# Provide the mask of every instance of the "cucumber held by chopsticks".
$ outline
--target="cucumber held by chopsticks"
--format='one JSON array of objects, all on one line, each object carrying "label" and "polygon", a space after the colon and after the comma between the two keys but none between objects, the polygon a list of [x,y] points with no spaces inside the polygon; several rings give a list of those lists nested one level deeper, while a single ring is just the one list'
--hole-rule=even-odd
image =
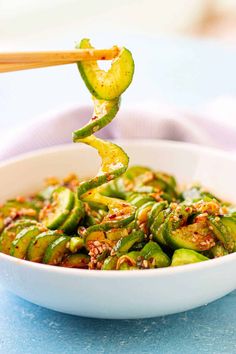
[{"label": "cucumber held by chopsticks", "polygon": [[[18,198],[8,201],[0,207],[0,252],[25,260],[63,267],[102,270],[138,270],[171,267],[182,265],[197,263],[213,258],[220,257],[236,251],[236,212],[232,205],[221,200],[198,186],[192,186],[180,192],[175,179],[172,175],[157,171],[145,166],[133,166],[128,168],[129,158],[123,149],[114,143],[97,138],[94,134],[112,122],[120,108],[121,96],[131,83],[134,72],[134,62],[130,51],[125,48],[120,48],[108,71],[101,70],[95,60],[78,62],[78,68],[84,82],[92,96],[94,111],[87,124],[73,132],[73,142],[88,145],[96,150],[101,158],[101,166],[97,174],[83,181],[73,176],[61,181],[52,179],[48,186],[34,196],[26,198]],[[88,50],[93,48],[88,39],[83,39],[75,48]]]}]

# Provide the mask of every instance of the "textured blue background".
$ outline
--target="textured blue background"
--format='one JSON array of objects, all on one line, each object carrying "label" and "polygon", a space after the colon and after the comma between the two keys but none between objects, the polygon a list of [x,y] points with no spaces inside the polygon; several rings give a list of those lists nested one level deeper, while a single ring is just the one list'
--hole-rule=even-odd
[{"label": "textured blue background", "polygon": [[[171,316],[142,320],[132,320],[118,321],[87,319],[56,313],[31,304],[12,295],[0,288],[0,354],[26,354],[51,353],[55,354],[90,353],[184,353],[188,354],[217,353],[236,353],[236,291],[221,299],[211,304],[192,311]],[[236,74],[235,67],[236,51],[222,47],[212,42],[202,42],[180,39],[140,39],[130,38],[125,41],[135,54],[137,59],[136,74],[134,85],[127,94],[123,103],[144,99],[160,99],[168,101],[173,104],[190,108],[196,107],[217,95],[226,94],[236,94]],[[68,72],[55,68],[50,73],[51,79],[45,87],[45,80],[50,71],[38,71],[33,75],[29,72],[6,76],[1,79],[0,90],[1,116],[5,118],[3,127],[7,129],[23,120],[27,122],[31,119],[33,112],[39,113],[54,107],[79,101],[88,97],[79,94],[82,84],[75,78],[73,69],[68,68]],[[149,65],[145,63],[146,59],[143,53],[145,49],[150,53]],[[25,104],[25,97],[29,97],[29,105]],[[117,43],[123,43],[117,34]],[[73,90],[67,90],[72,81]],[[38,105],[38,96],[40,96],[40,105]],[[61,79],[64,85],[58,84]]]}]

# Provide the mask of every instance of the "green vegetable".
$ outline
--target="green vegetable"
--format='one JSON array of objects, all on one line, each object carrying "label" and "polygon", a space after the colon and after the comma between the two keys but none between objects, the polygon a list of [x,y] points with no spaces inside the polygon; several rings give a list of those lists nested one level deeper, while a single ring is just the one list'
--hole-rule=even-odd
[{"label": "green vegetable", "polygon": [[150,262],[153,267],[157,268],[168,267],[170,264],[170,260],[168,256],[163,252],[161,248],[157,243],[150,241],[143,247],[143,248],[140,253],[144,258]]},{"label": "green vegetable", "polygon": [[210,216],[209,219],[209,224],[210,224],[215,235],[221,242],[224,246],[227,251],[231,252],[235,252],[236,250],[236,220],[234,217],[228,216],[218,217]]},{"label": "green vegetable", "polygon": [[32,239],[28,247],[27,252],[26,258],[31,261],[36,262],[42,262],[43,259],[48,246],[54,241],[62,236],[61,232],[55,231],[48,231],[44,232],[39,234],[39,235]]},{"label": "green vegetable", "polygon": [[196,263],[208,260],[209,258],[206,257],[199,253],[192,250],[186,249],[179,249],[175,251],[173,256],[172,259],[171,266],[177,266],[189,264]]},{"label": "green vegetable", "polygon": [[132,246],[136,243],[143,241],[144,237],[144,233],[141,231],[134,231],[129,235],[120,239],[116,244],[114,248],[114,251],[119,254],[128,252]]},{"label": "green vegetable", "polygon": [[137,265],[138,260],[140,257],[140,252],[136,251],[133,251],[121,256],[120,256],[117,262],[116,269],[119,270],[132,270],[139,269]]},{"label": "green vegetable", "polygon": [[[96,61],[82,61],[78,63],[78,67],[81,75],[87,87],[93,96],[99,99],[109,101],[115,99],[121,95],[127,88],[130,84],[132,80],[134,72],[134,63],[131,52],[127,48],[122,48],[118,56],[113,61],[111,67],[107,72],[100,69]],[[83,39],[80,43],[76,48],[81,49],[93,48],[90,43],[89,39]]]},{"label": "green vegetable", "polygon": [[76,140],[85,138],[93,134],[107,125],[111,122],[116,115],[119,109],[120,100],[121,99],[117,98],[112,101],[108,101],[98,100],[94,98],[94,112],[93,116],[90,120],[85,126],[78,130],[73,132],[73,140],[76,141]]},{"label": "green vegetable", "polygon": [[37,225],[37,222],[34,220],[22,219],[11,223],[11,224],[4,229],[0,237],[0,252],[7,254],[10,254],[10,251],[11,245],[15,238],[18,233],[28,227]]},{"label": "green vegetable", "polygon": [[65,234],[70,234],[74,233],[79,223],[84,216],[84,206],[81,200],[78,199],[76,195],[75,197],[75,201],[74,206],[66,220],[64,222],[60,227],[61,231],[62,229]]},{"label": "green vegetable", "polygon": [[116,241],[117,241],[122,238],[128,236],[128,232],[127,228],[114,228],[112,229],[111,229],[106,232],[106,236],[109,240]]},{"label": "green vegetable", "polygon": [[90,258],[88,255],[84,254],[72,254],[74,255],[69,255],[62,261],[60,265],[64,267],[73,268],[88,268],[88,263],[89,265]]},{"label": "green vegetable", "polygon": [[65,187],[60,186],[56,189],[53,191],[51,199],[51,203],[46,210],[45,209],[42,215],[41,220],[41,221],[44,225],[50,229],[55,229],[60,228],[61,225],[65,222],[69,215],[72,208],[73,208],[74,204],[74,199],[75,199],[74,195],[70,189]]},{"label": "green vegetable", "polygon": [[164,210],[162,210],[157,214],[150,228],[151,232],[153,236],[154,241],[161,243],[163,245],[167,245],[167,242],[164,236],[165,226],[165,222],[168,218],[168,214],[169,215],[171,211],[170,209],[164,209],[164,206],[163,204],[159,206],[161,210],[163,208]]},{"label": "green vegetable", "polygon": [[85,246],[85,243],[83,238],[79,237],[71,237],[69,241],[69,247],[68,247],[72,253],[75,253]]},{"label": "green vegetable", "polygon": [[50,243],[45,252],[43,259],[43,263],[49,264],[52,265],[56,265],[60,264],[63,258],[69,251],[68,249],[70,238],[69,236],[62,236],[58,238]]},{"label": "green vegetable", "polygon": [[45,230],[45,228],[41,225],[34,225],[36,226],[25,227],[22,231],[17,234],[14,240],[11,244],[10,255],[11,255],[17,258],[24,259],[25,259],[28,247],[32,239],[34,238]]},{"label": "green vegetable", "polygon": [[209,250],[206,252],[205,253],[206,256],[210,258],[216,258],[224,256],[228,254],[229,254],[229,253],[221,243],[222,242],[219,242]]},{"label": "green vegetable", "polygon": [[184,204],[180,209],[171,213],[170,214],[165,222],[163,229],[163,235],[165,240],[168,245],[175,249],[181,248],[185,248],[197,251],[204,251],[209,249],[215,245],[214,237],[211,231],[208,226],[205,222],[200,222],[186,225],[188,218],[192,212],[189,213],[188,208]]},{"label": "green vegetable", "polygon": [[18,219],[38,219],[38,213],[41,206],[41,203],[37,201],[31,201],[25,200],[25,198],[24,197],[22,201],[14,199],[6,201],[0,208],[0,234],[4,229],[6,224],[9,224],[8,219],[13,220],[11,221]]},{"label": "green vegetable", "polygon": [[161,202],[158,202],[154,204],[149,214],[148,221],[148,227],[151,228],[152,226],[152,230],[153,232],[155,228],[155,226],[153,225],[155,221],[160,213],[165,209],[167,209],[168,205],[169,204],[165,201]]},{"label": "green vegetable", "polygon": [[103,270],[115,270],[116,268],[117,263],[118,259],[118,257],[116,256],[110,256],[106,258],[103,264],[102,269]]}]

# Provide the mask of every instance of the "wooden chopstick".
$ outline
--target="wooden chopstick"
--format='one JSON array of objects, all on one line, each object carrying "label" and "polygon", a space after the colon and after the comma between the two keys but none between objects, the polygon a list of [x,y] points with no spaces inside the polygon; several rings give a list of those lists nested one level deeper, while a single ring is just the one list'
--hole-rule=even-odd
[{"label": "wooden chopstick", "polygon": [[74,63],[75,62],[69,63],[56,62],[48,63],[40,63],[34,62],[36,63],[21,63],[5,64],[0,63],[0,73],[3,73],[17,71],[33,69],[42,68],[46,67],[63,65],[70,64]]},{"label": "wooden chopstick", "polygon": [[52,66],[70,64],[75,63],[79,61],[90,60],[110,60],[115,58],[119,53],[119,48],[115,46],[110,49],[78,49],[70,51],[54,51],[32,52],[26,52],[0,53],[0,72],[6,72],[22,70]]}]

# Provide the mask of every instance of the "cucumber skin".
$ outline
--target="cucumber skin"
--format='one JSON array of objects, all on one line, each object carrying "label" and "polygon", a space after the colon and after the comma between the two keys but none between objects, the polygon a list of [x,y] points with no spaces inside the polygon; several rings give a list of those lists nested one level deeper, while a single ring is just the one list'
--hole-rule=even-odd
[{"label": "cucumber skin", "polygon": [[[173,230],[170,220],[166,219],[168,220],[164,223],[163,232],[164,238],[166,241],[168,246],[172,247],[174,249],[179,249],[183,248],[188,249],[199,252],[203,251],[207,251],[209,249],[214,246],[209,242],[209,243],[205,245],[201,245],[201,242],[195,242],[189,239],[185,238],[181,236],[181,228],[179,229]],[[213,236],[212,238],[212,244],[213,242]],[[175,234],[173,233],[176,232]]]},{"label": "cucumber skin", "polygon": [[[119,167],[114,170],[110,168],[109,171],[104,172],[96,176],[90,180],[84,182],[79,185],[77,192],[78,199],[81,199],[81,196],[92,189],[94,189],[118,177],[124,173],[128,167],[129,159],[126,153],[116,144],[99,139],[94,136],[79,140],[78,141],[86,144],[96,149],[101,157],[103,162],[109,151],[115,151],[115,155],[114,159],[116,159],[119,163]],[[104,170],[104,164],[107,165],[107,160],[103,165],[102,161],[102,170]],[[111,166],[113,161],[111,158],[110,164]]]},{"label": "cucumber skin", "polygon": [[[97,82],[93,81],[91,76],[92,74],[88,75],[87,70],[91,64],[81,61],[77,63],[78,68],[81,76],[85,84],[92,95],[98,99],[103,100],[109,101],[114,99],[120,96],[128,87],[131,84],[134,72],[135,67],[131,52],[127,48],[122,48],[119,55],[115,60],[121,60],[128,59],[129,69],[128,71],[123,72],[123,76],[126,80],[126,82],[123,80],[118,80],[119,85],[119,89],[115,94],[111,94],[112,90],[109,90],[110,82],[106,92],[106,93],[99,89],[99,79]],[[76,45],[76,49],[94,48],[90,44],[89,39],[82,39],[79,45]],[[103,77],[100,77],[103,81],[101,88],[106,86],[106,79],[104,80],[104,71],[101,70]],[[100,70],[97,67],[96,62],[92,62],[92,65],[96,65],[95,71]],[[118,86],[117,82],[113,82],[113,86]],[[123,81],[122,84],[119,83]]]},{"label": "cucumber skin", "polygon": [[72,254],[74,255],[70,255],[65,258],[60,265],[64,267],[73,268],[80,268],[85,269],[83,268],[88,268],[88,264],[90,260],[90,258],[88,255],[84,254]]},{"label": "cucumber skin", "polygon": [[[33,225],[35,225],[38,223],[34,220],[28,219],[22,219],[14,222],[4,229],[0,237],[0,252],[7,254],[10,254],[10,251],[11,245],[15,238],[18,233],[26,227]],[[9,233],[10,231],[10,235]]]},{"label": "cucumber skin", "polygon": [[[68,198],[67,203],[64,207],[62,211],[57,216],[58,210],[57,212],[58,208],[60,210],[60,206],[59,204],[53,212],[50,212],[49,210],[49,214],[44,217],[40,220],[47,228],[54,230],[59,229],[61,225],[65,222],[69,215],[72,208],[73,208],[74,204],[74,200],[75,198],[73,192],[68,188],[60,186],[56,189],[55,190],[52,195],[52,203],[54,198],[55,200],[57,194],[57,200],[61,193],[67,193],[68,195],[63,198]],[[54,213],[54,218],[53,216]]]},{"label": "cucumber skin", "polygon": [[116,244],[114,248],[114,251],[118,254],[122,254],[128,252],[131,247],[136,243],[138,242],[142,242],[144,239],[144,233],[141,231],[133,231],[131,234],[120,239]]},{"label": "cucumber skin", "polygon": [[71,211],[70,214],[63,224],[60,228],[65,234],[73,234],[75,231],[79,223],[84,216],[85,213],[84,206],[83,202],[78,199],[76,195],[75,198],[75,203],[74,207]]},{"label": "cucumber skin", "polygon": [[167,220],[170,213],[170,209],[164,209],[160,211],[150,228],[151,232],[153,236],[153,240],[163,245],[167,246],[168,244],[166,240],[164,235],[165,233],[165,226],[166,220]]},{"label": "cucumber skin", "polygon": [[60,264],[62,259],[68,251],[70,250],[66,247],[71,238],[68,236],[62,236],[50,243],[45,252],[43,259],[43,263],[51,265],[56,265]]},{"label": "cucumber skin", "polygon": [[155,203],[152,208],[148,217],[148,228],[150,229],[155,220],[162,211],[168,207],[168,203],[165,201],[163,202],[155,202]]},{"label": "cucumber skin", "polygon": [[195,251],[187,249],[179,249],[175,251],[172,258],[171,266],[177,266],[189,264],[196,263],[209,260],[210,259],[206,257],[199,253],[198,253]]},{"label": "cucumber skin", "polygon": [[96,131],[97,132],[98,131],[110,123],[114,118],[119,110],[120,101],[120,97],[117,101],[117,98],[114,102],[114,103],[106,113],[100,117],[98,115],[97,119],[93,120],[91,118],[90,122],[80,129],[76,131],[73,132],[73,141],[77,141],[76,140],[85,138],[91,135]]},{"label": "cucumber skin", "polygon": [[[221,221],[225,218],[224,217],[219,220],[217,220],[216,222],[215,217],[211,216],[207,218],[210,225],[213,229],[213,232],[217,238],[221,241],[224,246],[230,253],[236,250],[236,240],[234,240],[233,236],[232,236],[228,226],[224,224],[225,223]],[[235,225],[236,227],[236,223],[235,221]]]},{"label": "cucumber skin", "polygon": [[[204,230],[207,230],[206,235],[201,233],[197,231],[197,227],[202,226],[199,224],[192,224],[186,225],[188,219],[192,214],[191,210],[188,211],[188,207],[186,205],[182,205],[180,210],[171,212],[164,223],[163,230],[163,235],[167,245],[173,249],[188,249],[196,251],[206,251],[215,245],[213,235],[209,229],[208,231],[208,226],[204,224]],[[199,237],[192,238],[193,232],[197,232]],[[205,237],[207,237],[207,242],[203,243]],[[182,233],[180,232],[182,228]],[[189,227],[189,230],[186,229]]]},{"label": "cucumber skin", "polygon": [[40,225],[38,226],[32,226],[25,228],[19,232],[14,240],[11,245],[10,254],[11,256],[22,259],[25,259],[27,251],[27,249],[29,245],[31,240],[39,234],[43,232],[46,229]]},{"label": "cucumber skin", "polygon": [[61,232],[55,231],[50,231],[52,230],[41,233],[33,239],[31,241],[27,250],[27,252],[26,259],[30,261],[37,262],[42,262],[45,252],[50,243],[52,242],[63,235]]},{"label": "cucumber skin", "polygon": [[122,228],[128,225],[134,220],[135,216],[135,211],[132,211],[134,212],[128,215],[128,216],[121,220],[113,221],[107,221],[103,223],[95,225],[90,226],[86,231],[86,235],[88,235],[93,232],[96,231],[108,231],[114,228]]},{"label": "cucumber skin", "polygon": [[106,258],[102,266],[102,270],[116,270],[117,260],[118,262],[118,257],[116,256],[110,256]]},{"label": "cucumber skin", "polygon": [[144,258],[148,260],[152,258],[155,260],[155,268],[160,268],[167,267],[169,266],[171,262],[169,257],[168,257],[166,253],[164,253],[160,246],[155,242],[151,241],[149,241],[143,248],[140,253]]}]

